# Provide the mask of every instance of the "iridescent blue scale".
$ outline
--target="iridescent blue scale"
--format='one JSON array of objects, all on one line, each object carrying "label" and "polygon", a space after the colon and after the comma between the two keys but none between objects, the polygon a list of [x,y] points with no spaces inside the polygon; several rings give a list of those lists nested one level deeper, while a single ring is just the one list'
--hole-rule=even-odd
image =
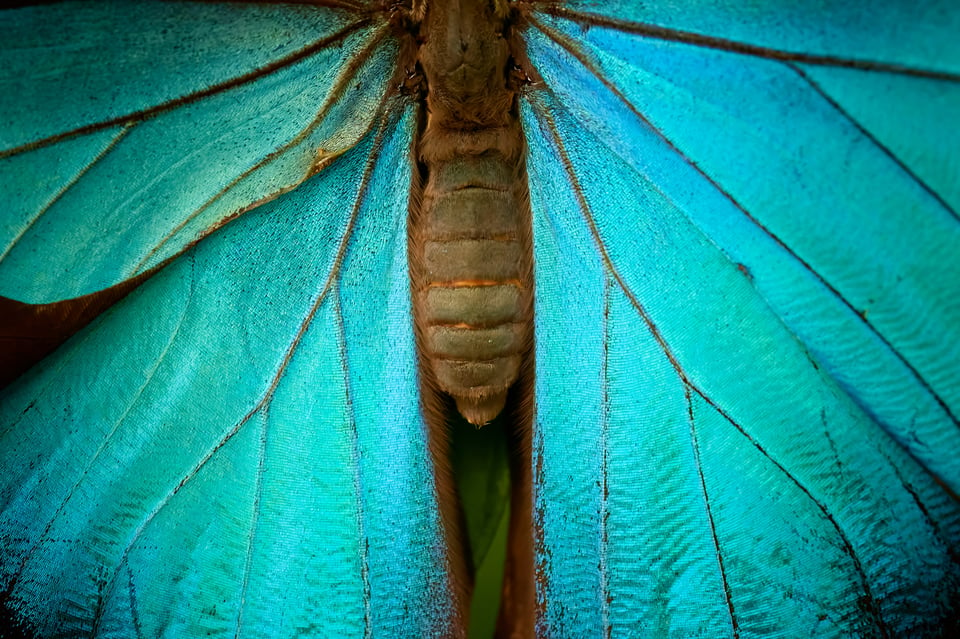
[{"label": "iridescent blue scale", "polygon": [[[526,53],[541,79],[521,94],[534,230],[536,367],[533,466],[539,636],[556,637],[934,636],[960,616],[960,154],[956,114],[960,112],[960,12],[952,3],[810,4],[524,1]],[[87,3],[46,4],[0,12],[0,295],[34,304],[68,299],[115,285],[169,260],[165,267],[0,395],[0,604],[36,636],[157,637],[446,637],[460,632],[420,398],[407,266],[407,213],[416,107],[394,91],[398,44],[380,3],[331,2],[326,6],[220,3]]]}]

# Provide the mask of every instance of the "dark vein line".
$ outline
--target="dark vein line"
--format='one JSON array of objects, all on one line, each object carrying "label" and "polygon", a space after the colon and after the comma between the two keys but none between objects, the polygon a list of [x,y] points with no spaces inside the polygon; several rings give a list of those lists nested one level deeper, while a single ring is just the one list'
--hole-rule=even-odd
[{"label": "dark vein line", "polygon": [[[943,545],[950,558],[955,564],[960,565],[960,551],[952,545],[944,534],[939,524],[929,511],[917,491],[909,481],[901,474],[900,469],[896,463],[882,450],[878,446],[877,450],[884,458],[902,486],[911,497],[935,536]],[[927,469],[921,464],[920,466],[925,470]]]},{"label": "dark vein line", "polygon": [[699,480],[712,540],[714,547],[728,611],[734,637],[738,639],[740,635],[739,624],[735,611],[723,556],[720,545],[703,470],[691,394],[691,388],[689,384],[684,383],[684,393],[687,404],[687,410],[691,441],[695,464]]},{"label": "dark vein line", "polygon": [[69,180],[58,189],[39,209],[34,215],[19,231],[0,255],[0,261],[3,261],[22,238],[50,208],[60,200],[91,168],[112,151],[133,127],[136,123],[129,123],[121,127],[120,131],[85,165]]},{"label": "dark vein line", "polygon": [[896,165],[958,221],[960,221],[960,214],[955,210],[931,187],[907,166],[897,155],[870,132],[835,100],[799,66],[792,62],[784,63],[794,71],[829,104],[844,118],[848,121],[866,138]]},{"label": "dark vein line", "polygon": [[[366,5],[362,2],[351,0],[311,0],[311,4],[323,6],[328,6],[334,8],[339,8],[351,11],[363,15],[368,15],[378,10],[380,10]],[[379,6],[375,4],[372,6],[376,7]]]},{"label": "dark vein line", "polygon": [[[849,68],[867,71],[877,71],[960,83],[960,74],[863,59],[854,59],[781,50],[703,34],[639,22],[632,22],[569,9],[553,4],[546,4],[539,7],[540,11],[587,26],[596,26],[644,36],[655,39],[686,44],[783,62],[793,62],[819,66]],[[538,23],[531,15],[530,22]]]},{"label": "dark vein line", "polygon": [[748,440],[751,444],[812,501],[837,532],[843,545],[845,554],[850,557],[859,576],[864,590],[866,609],[875,619],[883,636],[890,637],[890,631],[883,618],[877,601],[874,596],[861,561],[850,540],[839,524],[835,517],[819,499],[774,457],[736,421],[725,411],[718,406],[703,390],[689,381],[684,375],[684,383],[705,401]]},{"label": "dark vein line", "polygon": [[136,634],[137,639],[143,639],[143,636],[141,623],[137,609],[138,606],[135,589],[134,576],[128,562],[126,565],[128,576],[128,588],[130,600],[130,607],[131,617]]},{"label": "dark vein line", "polygon": [[[350,0],[310,0],[309,4],[316,6],[323,6],[338,9],[346,10],[363,15],[371,14],[371,9],[365,6],[361,3]],[[223,0],[213,0],[211,1],[218,2]],[[255,2],[259,0],[252,0]]]},{"label": "dark vein line", "polygon": [[960,503],[960,494],[957,493],[948,485],[940,478],[935,475],[928,469],[924,467],[941,489],[952,499],[956,502]]},{"label": "dark vein line", "polygon": [[190,482],[199,472],[240,430],[250,419],[270,403],[277,388],[307,330],[338,276],[351,237],[359,214],[359,210],[368,189],[371,175],[381,148],[383,138],[390,122],[390,109],[385,109],[381,117],[380,126],[364,171],[346,228],[340,241],[335,259],[327,278],[305,317],[301,322],[297,332],[287,349],[281,362],[271,378],[270,383],[258,402],[223,435],[198,461],[155,505],[137,527],[122,552],[120,558],[109,583],[111,589],[116,582],[117,572],[129,554],[133,546],[149,525],[160,512],[186,484]]},{"label": "dark vein line", "polygon": [[323,0],[325,1],[321,4],[325,3],[332,7],[341,7],[347,9],[358,11],[369,10],[361,4],[352,2],[348,2],[347,0],[340,0],[339,2],[332,0]]},{"label": "dark vein line", "polygon": [[37,149],[71,138],[119,125],[128,125],[145,121],[158,115],[216,94],[251,82],[291,65],[345,38],[350,34],[369,25],[371,21],[365,18],[353,23],[335,33],[314,42],[301,49],[244,74],[157,105],[98,122],[93,123],[4,150],[0,152],[0,159],[20,153]]},{"label": "dark vein line", "polygon": [[97,572],[100,573],[92,578],[97,587],[96,597],[96,601],[89,635],[91,639],[95,639],[99,633],[100,627],[106,607],[107,597],[112,593],[108,592],[104,592],[106,584],[102,579],[103,569],[102,564]]},{"label": "dark vein line", "polygon": [[100,443],[97,449],[84,466],[79,475],[49,520],[38,538],[20,560],[3,594],[8,597],[16,586],[26,565],[36,551],[48,537],[51,529],[108,445],[119,428],[134,407],[142,397],[144,392],[149,385],[180,332],[191,300],[194,292],[194,281],[191,277],[190,288],[183,309],[175,327],[142,383],[128,402],[122,413],[115,421]]},{"label": "dark vein line", "polygon": [[629,109],[631,113],[653,133],[672,151],[711,185],[722,196],[760,230],[778,245],[837,299],[895,356],[942,409],[956,427],[960,428],[960,421],[940,395],[933,389],[929,383],[895,346],[875,327],[867,317],[866,313],[858,310],[830,283],[826,279],[770,229],[751,213],[729,192],[685,153],[641,112],[626,97],[605,75],[595,63],[569,39],[547,27],[542,27],[543,33],[566,50],[575,58],[615,96]]},{"label": "dark vein line", "polygon": [[[302,142],[321,125],[328,112],[342,96],[344,88],[350,83],[364,63],[368,61],[371,53],[386,36],[386,29],[381,29],[373,36],[368,44],[343,67],[331,88],[326,99],[312,120],[289,141],[266,155],[243,172],[186,217],[163,237],[137,264],[131,272],[135,273],[145,266],[155,254],[186,226],[250,175],[283,156],[288,151]],[[305,174],[291,184],[283,187],[251,203],[204,230],[198,239],[245,212],[257,207],[293,189],[312,175],[326,167],[343,152],[333,155],[325,155],[314,163]]]},{"label": "dark vein line", "polygon": [[869,611],[874,615],[883,635],[889,637],[889,632],[883,620],[861,562],[851,542],[832,514],[821,501],[778,461],[736,421],[724,411],[697,385],[690,379],[657,326],[622,277],[614,265],[601,238],[592,213],[565,147],[560,137],[551,113],[541,105],[537,105],[539,116],[547,123],[550,134],[577,200],[582,216],[588,227],[605,265],[643,321],[682,382],[702,398],[732,425],[814,503],[836,531],[860,578]]},{"label": "dark vein line", "polygon": [[345,324],[342,313],[339,278],[333,289],[333,305],[336,335],[344,382],[345,398],[349,420],[349,431],[353,468],[353,486],[357,504],[357,525],[360,544],[360,575],[363,588],[363,603],[364,607],[363,624],[363,635],[366,639],[372,636],[371,619],[372,615],[371,602],[371,587],[369,577],[369,541],[366,529],[366,515],[363,472],[362,473],[363,452],[359,439],[352,387],[350,382],[349,359],[347,349]]},{"label": "dark vein line", "polygon": [[269,420],[269,407],[267,406],[259,413],[262,424],[258,445],[258,461],[256,469],[256,476],[252,519],[246,545],[243,572],[241,580],[240,593],[235,630],[235,639],[239,639],[243,622],[243,613],[249,584],[254,552],[254,543],[259,527],[261,512],[262,495]]},{"label": "dark vein line", "polygon": [[[362,16],[367,16],[380,11],[379,7],[380,3],[370,3],[373,7],[364,5],[362,0],[232,0],[233,3],[240,4],[276,4],[307,5],[312,9],[316,7],[322,7],[343,10]],[[225,0],[192,0],[198,2],[214,4],[221,4]]]},{"label": "dark vein line", "polygon": [[610,590],[608,553],[609,555],[609,519],[610,515],[609,498],[608,454],[610,398],[609,389],[609,339],[610,294],[611,284],[609,276],[604,276],[604,304],[602,333],[603,337],[603,351],[601,369],[603,411],[601,415],[599,443],[601,450],[601,465],[602,489],[600,509],[600,522],[601,544],[599,561],[601,605],[601,621],[606,639],[610,639],[612,635],[612,623],[610,619],[610,604],[612,600]]},{"label": "dark vein line", "polygon": [[[535,563],[535,632],[537,637],[547,637],[551,635],[547,617],[548,603],[548,597],[550,590],[549,568],[551,564],[551,552],[547,542],[543,525],[546,518],[544,500],[537,494],[536,487],[542,485],[544,475],[543,468],[543,446],[542,437],[535,433],[531,460],[535,459],[531,484],[531,501],[534,510],[533,517],[534,523],[533,527]],[[536,401],[533,408],[536,410]]]},{"label": "dark vein line", "polygon": [[[533,554],[535,592],[534,613],[535,637],[547,637],[551,635],[547,619],[548,597],[550,590],[549,568],[551,564],[551,553],[547,542],[543,524],[547,518],[544,500],[537,487],[543,486],[544,476],[543,461],[544,457],[542,428],[538,428],[538,401],[531,401],[531,473],[530,500],[532,511],[531,519],[533,530]],[[559,229],[550,215],[544,215],[543,218],[554,244],[559,244]],[[528,167],[531,160],[527,159]]]}]

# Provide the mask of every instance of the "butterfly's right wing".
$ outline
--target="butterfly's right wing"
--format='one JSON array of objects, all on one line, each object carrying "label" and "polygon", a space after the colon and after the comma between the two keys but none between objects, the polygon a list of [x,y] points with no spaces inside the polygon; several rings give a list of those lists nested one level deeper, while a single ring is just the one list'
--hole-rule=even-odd
[{"label": "butterfly's right wing", "polygon": [[[929,636],[960,613],[960,411],[959,200],[951,170],[960,158],[950,124],[960,108],[960,52],[954,35],[960,20],[954,4],[864,6],[846,2],[756,8],[741,2],[686,3],[572,0],[536,3],[526,35],[529,56],[545,82],[530,92],[522,110],[529,143],[536,274],[536,412],[534,458],[540,632],[553,636]],[[917,106],[930,119],[915,122]]]}]

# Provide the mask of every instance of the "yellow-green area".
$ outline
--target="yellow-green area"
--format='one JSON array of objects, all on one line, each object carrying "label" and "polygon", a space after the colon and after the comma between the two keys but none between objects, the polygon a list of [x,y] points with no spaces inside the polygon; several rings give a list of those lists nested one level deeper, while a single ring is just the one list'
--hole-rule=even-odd
[{"label": "yellow-green area", "polygon": [[474,593],[471,605],[468,638],[483,639],[493,637],[499,608],[506,550],[510,495],[509,450],[504,420],[499,418],[479,429],[459,418],[451,426],[451,450],[453,466],[464,515],[470,548],[470,557],[474,571]]}]

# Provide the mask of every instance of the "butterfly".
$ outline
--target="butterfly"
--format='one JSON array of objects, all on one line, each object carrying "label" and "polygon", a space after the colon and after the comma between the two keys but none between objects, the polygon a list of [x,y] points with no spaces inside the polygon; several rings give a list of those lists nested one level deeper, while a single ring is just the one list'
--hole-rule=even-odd
[{"label": "butterfly", "polygon": [[[529,507],[531,620],[516,632],[541,636],[922,636],[945,632],[960,610],[960,234],[957,130],[949,125],[960,103],[960,13],[948,3],[870,7],[830,1],[815,6],[530,0],[509,5],[531,69],[516,105],[525,140],[533,243],[534,348]],[[35,636],[459,636],[468,616],[437,491],[420,395],[406,242],[419,104],[404,89],[402,6],[339,0],[315,4],[207,3],[65,3],[13,9],[0,14],[3,96],[0,102],[0,295],[33,305],[93,295],[139,277],[144,282],[3,392],[0,409],[0,599],[11,622]],[[522,597],[508,587],[504,607]]]}]

